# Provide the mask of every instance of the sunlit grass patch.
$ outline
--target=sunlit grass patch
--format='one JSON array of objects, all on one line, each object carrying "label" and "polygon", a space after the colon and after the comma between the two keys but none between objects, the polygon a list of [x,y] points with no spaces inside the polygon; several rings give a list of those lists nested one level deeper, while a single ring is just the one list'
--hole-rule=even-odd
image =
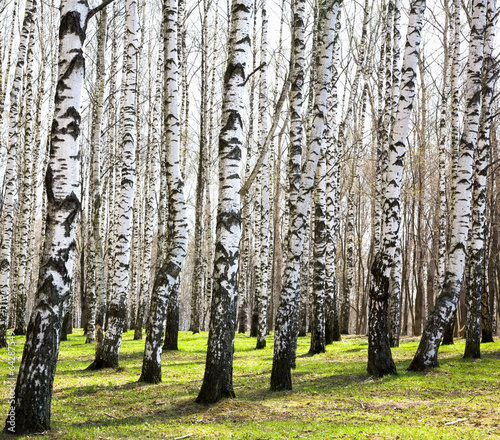
[{"label": "sunlit grass patch", "polygon": [[[137,383],[141,371],[144,340],[133,341],[133,332],[125,332],[120,355],[120,368],[111,370],[84,371],[94,358],[94,346],[87,344],[81,330],[76,330],[61,346],[54,387],[52,411],[52,431],[35,438],[66,439],[171,439],[186,436],[190,439],[287,439],[297,438],[318,439],[346,438],[359,439],[467,439],[500,438],[500,342],[482,345],[483,358],[475,361],[463,360],[464,341],[440,349],[440,367],[423,373],[409,373],[406,369],[418,345],[417,338],[403,338],[399,348],[392,349],[399,375],[376,379],[366,374],[367,340],[359,336],[346,336],[342,341],[329,346],[324,354],[309,357],[309,337],[299,337],[297,349],[297,366],[293,373],[294,391],[270,392],[269,387],[272,358],[272,335],[268,336],[266,349],[255,350],[256,338],[238,334],[235,341],[234,376],[235,400],[224,400],[211,406],[199,405],[194,402],[202,382],[205,362],[207,333],[195,335],[183,331],[179,335],[179,351],[162,353],[163,381],[157,385]],[[0,351],[0,375],[6,376],[8,367],[6,349]],[[7,413],[7,386],[0,391],[2,415]],[[23,337],[16,337],[17,368],[22,354]]]}]

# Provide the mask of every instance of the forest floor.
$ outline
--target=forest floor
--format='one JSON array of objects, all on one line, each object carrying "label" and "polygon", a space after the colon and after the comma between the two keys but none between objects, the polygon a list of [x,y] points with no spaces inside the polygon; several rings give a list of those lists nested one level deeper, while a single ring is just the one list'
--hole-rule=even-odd
[{"label": "forest floor", "polygon": [[[22,438],[53,439],[286,439],[329,439],[340,438],[363,439],[473,439],[500,438],[500,342],[482,345],[482,359],[473,361],[463,360],[464,341],[440,348],[440,367],[424,373],[410,373],[405,370],[417,348],[418,338],[402,338],[400,347],[392,350],[399,375],[374,379],[366,373],[367,341],[365,337],[345,336],[342,341],[327,347],[327,353],[308,357],[309,337],[299,338],[297,368],[292,372],[294,389],[286,392],[270,392],[269,385],[272,357],[272,335],[268,337],[268,347],[263,350],[254,350],[256,340],[246,335],[237,335],[234,362],[234,385],[237,399],[223,401],[210,406],[196,404],[195,400],[203,379],[207,333],[194,336],[187,332],[179,333],[179,351],[163,353],[163,382],[157,385],[137,383],[141,370],[144,341],[133,341],[133,331],[124,334],[120,358],[121,367],[114,370],[84,371],[93,359],[94,345],[85,344],[81,329],[62,342],[55,381],[52,405],[52,430],[47,433]],[[0,411],[3,426],[8,409],[7,399],[8,387],[4,384],[0,389]],[[0,351],[0,376],[6,379],[8,370],[7,348]],[[22,354],[23,337],[16,337],[16,370]],[[0,433],[0,438],[13,438]]]}]

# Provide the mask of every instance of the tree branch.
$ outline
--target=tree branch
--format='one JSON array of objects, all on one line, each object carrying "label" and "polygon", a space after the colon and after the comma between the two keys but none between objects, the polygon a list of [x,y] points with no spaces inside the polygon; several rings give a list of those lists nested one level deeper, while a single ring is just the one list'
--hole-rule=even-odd
[{"label": "tree branch", "polygon": [[87,17],[87,22],[95,15],[107,6],[115,0],[104,0],[100,5],[92,9],[89,13]]},{"label": "tree branch", "polygon": [[247,83],[251,76],[252,76],[260,70],[266,65],[266,63],[262,63],[261,65],[257,67],[254,71],[249,74],[243,83],[244,86]]},{"label": "tree branch", "polygon": [[256,163],[251,173],[242,186],[240,190],[240,197],[244,197],[247,193],[256,177],[263,162],[270,143],[275,131],[279,121],[281,113],[281,109],[286,98],[289,86],[290,86],[290,79],[289,75],[287,75],[279,98],[275,109],[272,124],[267,136],[263,145]]}]

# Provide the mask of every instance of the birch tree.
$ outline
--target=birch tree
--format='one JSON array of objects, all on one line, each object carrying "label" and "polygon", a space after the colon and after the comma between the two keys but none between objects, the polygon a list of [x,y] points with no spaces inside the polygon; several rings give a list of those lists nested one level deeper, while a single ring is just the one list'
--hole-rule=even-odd
[{"label": "birch tree", "polygon": [[138,46],[138,25],[137,0],[126,0],[126,60],[125,67],[126,71],[124,83],[123,120],[121,151],[122,149],[120,185],[118,196],[117,224],[117,238],[115,243],[114,256],[115,254],[113,277],[114,292],[107,305],[107,326],[101,353],[96,353],[95,361],[88,367],[91,369],[114,368],[118,366],[122,335],[126,316],[126,301],[129,284],[130,245],[132,225],[132,207],[134,196],[134,162],[136,138],[137,66]]},{"label": "birch tree", "polygon": [[474,181],[472,191],[472,199],[473,207],[472,212],[471,239],[468,254],[470,268],[466,298],[467,313],[465,334],[466,342],[464,358],[480,358],[481,318],[481,306],[484,286],[483,279],[485,262],[486,220],[486,184],[488,169],[490,144],[491,110],[494,84],[493,59],[495,28],[497,17],[496,0],[487,0],[486,23],[484,42],[482,73],[482,88],[481,93],[482,97],[474,175]]},{"label": "birch tree", "polygon": [[411,113],[414,99],[418,57],[420,46],[422,25],[425,8],[425,0],[413,0],[410,6],[410,11],[405,49],[401,74],[401,86],[396,117],[391,132],[391,139],[388,151],[388,166],[383,193],[382,228],[380,248],[375,256],[371,269],[373,277],[370,287],[370,299],[368,339],[368,373],[376,377],[396,373],[396,368],[391,353],[388,335],[388,317],[389,283],[393,263],[397,245],[400,225],[400,197],[402,173]]},{"label": "birch tree", "polygon": [[36,305],[31,315],[22,359],[16,384],[15,399],[10,408],[9,415],[13,414],[15,422],[8,416],[5,431],[18,434],[40,432],[50,429],[50,407],[61,333],[62,321],[71,290],[76,224],[80,208],[80,195],[78,138],[80,133],[80,104],[85,64],[82,51],[88,19],[105,6],[104,4],[90,11],[86,2],[81,0],[62,0],[59,34],[59,69],[55,100],[55,111],[50,140],[50,156],[45,178],[47,194],[47,213],[45,239],[38,281]]},{"label": "birch tree", "polygon": [[296,205],[291,207],[290,220],[287,237],[287,257],[284,273],[279,307],[277,311],[273,363],[271,379],[271,390],[292,389],[291,369],[295,362],[297,336],[298,304],[300,288],[299,278],[302,249],[306,226],[307,216],[314,184],[314,179],[318,162],[323,146],[323,138],[327,111],[326,106],[327,96],[331,81],[334,32],[338,9],[341,2],[337,0],[326,0],[321,2],[319,15],[316,68],[315,100],[313,110],[310,137],[303,168],[300,177],[300,185]]},{"label": "birch tree", "polygon": [[450,320],[457,307],[461,288],[465,262],[465,253],[471,215],[471,196],[473,161],[477,140],[480,110],[480,102],[481,72],[483,57],[484,36],[486,20],[486,3],[481,0],[472,1],[470,41],[467,69],[466,96],[466,112],[464,118],[464,127],[460,141],[457,171],[453,184],[454,190],[453,194],[454,204],[452,222],[452,230],[443,286],[435,306],[426,323],[418,349],[408,369],[412,372],[438,366],[437,355],[444,329]]},{"label": "birch tree", "polygon": [[183,181],[180,174],[179,153],[179,129],[177,71],[177,6],[175,0],[166,0],[163,5],[164,81],[164,138],[166,153],[164,166],[167,180],[168,198],[168,243],[165,258],[155,277],[151,301],[150,316],[147,327],[147,334],[143,362],[142,373],[139,380],[151,383],[158,383],[161,379],[161,363],[162,339],[164,332],[164,324],[169,299],[174,293],[174,289],[178,289],[178,279],[186,253],[187,245],[187,228],[186,209],[183,190]]},{"label": "birch tree", "polygon": [[206,365],[202,387],[196,401],[200,403],[213,403],[224,397],[234,397],[232,378],[232,368],[235,331],[239,245],[241,230],[240,195],[240,174],[241,148],[243,140],[241,113],[243,109],[243,98],[247,74],[246,69],[250,43],[249,32],[249,24],[252,5],[250,0],[234,0],[232,6],[226,72],[224,76],[221,127],[219,138],[219,191],[214,262],[212,299]]},{"label": "birch tree", "polygon": [[7,343],[6,336],[11,277],[11,251],[13,242],[15,209],[18,198],[18,177],[16,172],[17,166],[16,162],[18,153],[19,131],[19,108],[23,77],[23,71],[25,63],[33,20],[33,15],[36,5],[36,0],[27,0],[21,33],[13,84],[10,93],[9,132],[5,177],[5,185],[3,205],[0,214],[2,237],[0,245],[0,347],[5,347]]},{"label": "birch tree", "polygon": [[323,152],[318,164],[316,174],[316,185],[314,199],[314,222],[313,265],[312,316],[311,331],[311,341],[309,354],[317,354],[326,352],[325,325],[325,267],[326,249],[325,208],[326,202],[325,198],[326,186],[325,178],[326,172],[326,164],[325,153]]},{"label": "birch tree", "polygon": [[[258,314],[259,314],[258,320],[257,343],[256,348],[260,349],[266,347],[266,339],[268,328],[268,309],[269,301],[268,278],[269,243],[270,211],[269,176],[269,159],[267,151],[263,151],[265,156],[260,169],[261,208],[260,217],[260,231],[261,235],[260,242],[260,286],[258,285],[256,294]],[[266,1],[262,0],[261,7],[262,26],[261,35],[260,66],[261,65],[259,88],[258,129],[258,151],[266,147],[265,142],[267,135],[267,117],[266,113],[268,100],[267,99],[268,88],[267,87],[267,52],[268,48],[267,35],[268,22],[266,6]]]}]

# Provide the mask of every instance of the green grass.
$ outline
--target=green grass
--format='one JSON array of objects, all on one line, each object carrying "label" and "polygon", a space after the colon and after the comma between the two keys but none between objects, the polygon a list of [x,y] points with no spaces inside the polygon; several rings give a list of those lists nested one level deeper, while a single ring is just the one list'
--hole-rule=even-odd
[{"label": "green grass", "polygon": [[[52,430],[36,439],[172,439],[186,436],[190,439],[327,439],[340,438],[363,439],[471,439],[500,438],[500,342],[482,345],[483,358],[475,361],[463,361],[464,342],[460,341],[440,349],[440,367],[425,373],[408,373],[406,369],[417,347],[416,338],[403,338],[401,346],[392,352],[400,375],[375,380],[366,374],[367,340],[361,337],[345,337],[343,341],[327,347],[327,354],[308,357],[309,338],[299,338],[297,368],[293,373],[294,390],[286,392],[269,392],[272,349],[254,350],[256,340],[245,335],[237,335],[234,362],[234,385],[237,399],[224,400],[210,407],[194,403],[203,377],[207,334],[193,335],[182,331],[179,336],[180,351],[163,353],[163,383],[156,385],[139,384],[144,341],[132,341],[133,332],[124,334],[119,369],[94,372],[83,371],[93,360],[93,347],[85,343],[80,329],[61,345],[52,404]],[[7,387],[3,385],[0,392],[0,412],[3,425],[7,411]],[[0,376],[7,377],[7,351],[3,348],[0,352]],[[16,337],[17,369],[21,358],[23,337]],[[267,344],[273,344],[271,335]]]}]

